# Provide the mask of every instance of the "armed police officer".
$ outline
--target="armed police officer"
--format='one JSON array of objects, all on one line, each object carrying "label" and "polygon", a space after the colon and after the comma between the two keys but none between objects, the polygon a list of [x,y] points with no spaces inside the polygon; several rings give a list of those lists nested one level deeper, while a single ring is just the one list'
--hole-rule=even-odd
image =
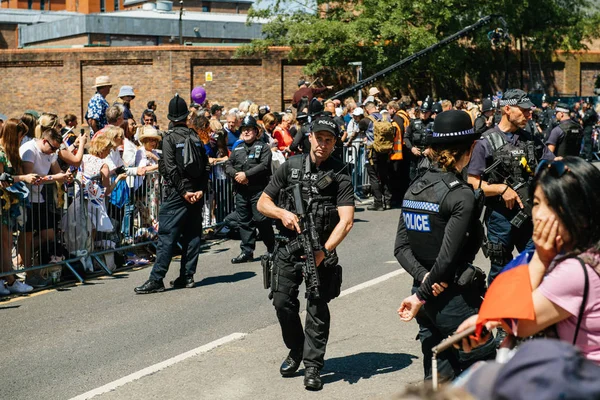
[{"label": "armed police officer", "polygon": [[547,137],[549,132],[553,130],[556,125],[557,119],[555,115],[555,112],[550,105],[548,97],[546,94],[543,94],[541,101],[542,101],[541,114],[539,120],[539,125],[542,130],[544,137]]},{"label": "armed police officer", "polygon": [[271,175],[271,164],[272,154],[269,146],[263,142],[257,139],[258,131],[258,124],[252,116],[247,116],[242,120],[240,137],[244,142],[235,148],[226,164],[226,172],[235,182],[236,193],[235,197],[236,211],[239,216],[240,223],[239,228],[241,240],[241,253],[230,261],[235,264],[253,261],[256,238],[256,227],[259,231],[268,253],[272,253],[275,245],[275,239],[271,220],[257,211],[257,203],[265,187],[268,183]]},{"label": "armed police officer", "polygon": [[[190,288],[194,286],[194,278],[201,246],[204,194],[207,190],[208,172],[208,158],[203,145],[196,133],[185,125],[189,114],[186,102],[176,94],[169,104],[168,118],[172,123],[172,128],[163,135],[163,156],[159,162],[159,171],[163,178],[164,186],[164,196],[159,212],[159,221],[158,240],[156,261],[150,274],[150,278],[142,285],[134,289],[137,294],[145,294],[165,291],[163,280],[168,270],[174,249],[179,241],[182,248],[179,277],[170,283],[173,288]],[[203,125],[208,126],[207,118]]]},{"label": "armed police officer", "polygon": [[[419,325],[419,337],[422,347],[425,379],[432,379],[432,348],[456,330],[462,318],[477,314],[485,287],[485,273],[471,265],[483,242],[483,228],[479,219],[484,203],[477,202],[473,189],[464,181],[461,170],[468,164],[476,137],[469,114],[459,110],[448,110],[437,116],[430,141],[430,150],[432,163],[427,171],[412,182],[404,197],[395,244],[395,256],[404,269],[414,277],[412,295],[403,300],[398,312],[402,321],[410,321],[415,316]],[[467,354],[456,350],[446,351],[438,355],[438,373],[445,379],[452,379],[476,361],[495,358],[495,346],[491,339],[475,353]]]},{"label": "armed police officer", "polygon": [[528,201],[528,184],[538,163],[542,159],[552,160],[554,156],[538,137],[532,137],[523,129],[527,123],[533,103],[529,99],[524,91],[517,89],[508,89],[499,103],[502,116],[498,125],[484,133],[481,139],[476,142],[468,169],[468,181],[475,189],[482,188],[486,198],[486,209],[485,220],[487,231],[488,242],[484,249],[491,262],[491,268],[488,280],[490,284],[501,270],[512,258],[512,253],[514,246],[520,251],[533,248],[532,234],[531,207]]},{"label": "armed police officer", "polygon": [[419,165],[426,157],[425,151],[428,134],[433,124],[432,113],[432,101],[428,96],[423,102],[420,110],[421,114],[420,118],[413,119],[406,130],[406,133],[404,141],[407,149],[412,153],[410,165],[410,179],[412,180],[418,175]]},{"label": "armed police officer", "polygon": [[[341,283],[341,272],[335,250],[352,228],[354,215],[353,187],[344,165],[339,159],[330,157],[340,130],[330,117],[320,116],[313,121],[309,137],[311,144],[310,153],[291,157],[275,173],[258,202],[258,210],[265,215],[278,220],[281,225],[280,232],[285,239],[278,243],[274,257],[271,284],[271,295],[281,328],[283,339],[289,353],[279,369],[283,377],[293,376],[303,360],[305,368],[304,384],[307,389],[319,391],[322,387],[320,372],[323,366],[330,325],[328,302],[339,294]],[[307,284],[307,312],[304,330],[299,315],[299,288],[304,274]],[[310,237],[317,236],[317,243],[306,245],[306,230],[313,233]],[[286,195],[296,193],[293,201]],[[313,262],[317,275],[311,272]],[[305,214],[300,220],[297,214],[301,214]]]},{"label": "armed police officer", "polygon": [[559,123],[556,127],[552,129],[548,137],[545,142],[549,150],[553,152],[557,156],[578,156],[580,152],[583,135],[583,129],[577,122],[571,119],[568,105],[564,103],[558,103],[555,109],[556,118]]}]

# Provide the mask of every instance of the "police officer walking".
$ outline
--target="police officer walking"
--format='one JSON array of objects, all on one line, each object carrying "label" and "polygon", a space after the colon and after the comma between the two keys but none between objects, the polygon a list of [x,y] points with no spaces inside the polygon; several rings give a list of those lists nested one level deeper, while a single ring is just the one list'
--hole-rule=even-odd
[{"label": "police officer walking", "polygon": [[194,277],[201,248],[201,242],[204,194],[207,190],[208,172],[208,159],[203,145],[195,132],[187,127],[188,108],[186,102],[176,94],[169,104],[168,118],[174,127],[163,134],[163,156],[159,163],[159,171],[163,178],[164,194],[158,217],[159,221],[158,240],[156,261],[150,274],[150,278],[142,285],[135,288],[135,293],[142,294],[161,292],[165,289],[163,282],[171,262],[173,251],[179,241],[182,248],[179,277],[170,283],[173,288],[190,288],[194,286]]},{"label": "police officer walking", "polygon": [[268,183],[271,175],[271,163],[272,155],[269,145],[257,139],[259,126],[253,116],[247,116],[242,120],[240,137],[244,142],[235,148],[226,164],[226,174],[234,180],[236,193],[235,197],[236,211],[239,216],[240,223],[239,228],[241,240],[241,253],[230,261],[235,264],[253,261],[256,238],[256,227],[259,231],[269,254],[274,250],[275,240],[272,221],[257,211],[257,203],[265,187]]},{"label": "police officer walking", "polygon": [[430,129],[433,123],[432,114],[432,101],[428,96],[421,106],[421,117],[413,120],[406,129],[406,133],[404,141],[407,148],[412,154],[410,165],[410,177],[411,181],[418,175],[419,165],[423,161],[426,156],[424,153],[426,148],[426,144],[428,133],[428,129]]},{"label": "police officer walking", "polygon": [[[330,157],[340,131],[331,117],[319,116],[312,123],[312,130],[309,136],[311,147],[310,153],[292,157],[276,171],[258,202],[258,210],[265,215],[278,220],[281,225],[280,233],[285,239],[278,243],[274,257],[271,290],[272,299],[282,331],[284,343],[290,351],[280,368],[281,375],[285,377],[293,376],[303,360],[305,367],[304,386],[310,390],[319,390],[323,387],[319,372],[323,367],[326,347],[329,335],[330,317],[328,302],[339,294],[341,283],[341,268],[337,266],[338,260],[335,250],[352,228],[354,215],[354,200],[352,182],[346,171],[345,166],[339,159]],[[309,249],[297,246],[298,234],[301,233],[299,219],[295,212],[297,206],[288,201],[283,201],[288,190],[301,184],[301,195],[306,211],[313,218],[320,248],[312,248],[320,282],[320,297],[308,296],[306,306],[307,312],[304,330],[299,315],[299,287],[303,279],[302,264]]]},{"label": "police officer walking", "polygon": [[559,125],[552,129],[548,137],[545,142],[549,150],[553,152],[557,156],[579,156],[583,135],[583,129],[577,122],[571,119],[568,105],[564,103],[558,103],[555,110],[557,120],[559,121]]},{"label": "police officer walking", "polygon": [[[518,183],[521,187],[520,193],[526,193],[528,184],[538,163],[542,159],[553,160],[554,156],[539,137],[530,135],[523,129],[526,125],[533,105],[525,92],[519,89],[508,89],[499,103],[502,116],[498,125],[489,130],[476,142],[468,169],[468,182],[475,188],[482,188],[486,198],[486,208],[485,221],[487,228],[488,243],[486,247],[491,263],[491,268],[488,278],[490,284],[502,269],[512,258],[512,251],[515,246],[520,252],[526,249],[533,249],[532,233],[533,227],[530,215],[525,219],[520,211],[528,209],[527,198],[523,198],[514,189]],[[500,167],[504,167],[505,180],[492,179],[492,173],[496,173]],[[508,181],[515,183],[512,188]],[[493,169],[484,174],[487,168]],[[496,167],[491,168],[497,160]]]},{"label": "police officer walking", "polygon": [[464,318],[477,314],[485,287],[485,273],[471,264],[479,250],[483,239],[483,228],[479,220],[482,204],[478,204],[473,190],[464,180],[461,172],[468,164],[476,136],[469,115],[461,110],[448,110],[436,117],[430,144],[432,163],[428,170],[414,181],[405,194],[395,244],[395,256],[404,269],[414,277],[412,295],[404,299],[398,311],[401,320],[409,321],[416,317],[419,327],[419,337],[422,347],[425,379],[431,379],[433,373],[438,373],[445,379],[452,379],[476,361],[494,358],[496,350],[492,338],[475,353],[469,354],[453,349],[444,352],[438,356],[438,371],[432,371],[432,348],[448,336],[453,334]]},{"label": "police officer walking", "polygon": [[583,115],[581,119],[583,127],[583,152],[582,157],[589,161],[594,161],[593,152],[593,142],[592,135],[593,129],[595,125],[598,121],[598,115],[594,109],[593,105],[590,101],[586,101],[583,105]]}]

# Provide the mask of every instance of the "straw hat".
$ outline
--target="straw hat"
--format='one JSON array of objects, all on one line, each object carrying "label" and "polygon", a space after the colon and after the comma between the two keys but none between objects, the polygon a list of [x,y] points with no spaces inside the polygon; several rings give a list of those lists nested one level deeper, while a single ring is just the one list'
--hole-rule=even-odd
[{"label": "straw hat", "polygon": [[369,96],[373,96],[378,94],[381,92],[375,87],[371,87],[369,90]]},{"label": "straw hat", "polygon": [[94,88],[109,86],[112,86],[112,82],[111,84],[110,79],[108,76],[99,76],[97,77],[96,78]]},{"label": "straw hat", "polygon": [[163,138],[162,137],[158,131],[154,128],[150,126],[144,126],[140,135],[138,139],[141,142],[152,139],[160,140]]}]

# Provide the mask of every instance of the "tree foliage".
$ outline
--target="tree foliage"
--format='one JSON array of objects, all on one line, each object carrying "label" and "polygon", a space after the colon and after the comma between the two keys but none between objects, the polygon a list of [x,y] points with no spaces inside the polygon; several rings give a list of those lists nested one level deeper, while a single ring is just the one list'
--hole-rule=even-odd
[{"label": "tree foliage", "polygon": [[[346,64],[353,61],[362,61],[366,77],[408,56],[477,21],[482,16],[499,13],[508,22],[513,50],[518,39],[526,51],[531,51],[537,59],[548,60],[556,50],[585,50],[587,41],[600,36],[600,16],[589,0],[483,0],[476,2],[461,0],[341,0],[334,2],[319,0],[277,0],[267,8],[261,8],[261,0],[250,10],[250,18],[267,18],[271,20],[263,26],[264,37],[239,50],[240,54],[263,52],[270,46],[290,46],[290,59],[308,61],[305,71],[308,75],[322,74],[338,85],[347,84],[352,78],[352,69]],[[463,93],[488,93],[496,88],[494,83],[504,72],[504,51],[491,46],[486,33],[496,27],[491,25],[489,29],[481,29],[462,41],[453,43],[387,78],[384,84],[390,87],[398,87],[418,92],[431,90],[439,96]]]}]

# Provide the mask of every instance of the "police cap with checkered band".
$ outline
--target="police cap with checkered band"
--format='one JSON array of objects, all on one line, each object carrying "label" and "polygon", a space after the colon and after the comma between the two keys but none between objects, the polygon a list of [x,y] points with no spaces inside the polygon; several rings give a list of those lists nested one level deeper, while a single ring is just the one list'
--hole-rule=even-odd
[{"label": "police cap with checkered band", "polygon": [[529,109],[534,106],[534,105],[528,97],[527,93],[522,90],[518,89],[508,89],[503,95],[499,102],[500,107],[509,106],[516,106],[523,109]]},{"label": "police cap with checkered band", "polygon": [[449,110],[439,114],[435,119],[433,129],[433,131],[428,143],[432,145],[448,145],[473,142],[477,137],[474,131],[470,115],[463,110]]}]

